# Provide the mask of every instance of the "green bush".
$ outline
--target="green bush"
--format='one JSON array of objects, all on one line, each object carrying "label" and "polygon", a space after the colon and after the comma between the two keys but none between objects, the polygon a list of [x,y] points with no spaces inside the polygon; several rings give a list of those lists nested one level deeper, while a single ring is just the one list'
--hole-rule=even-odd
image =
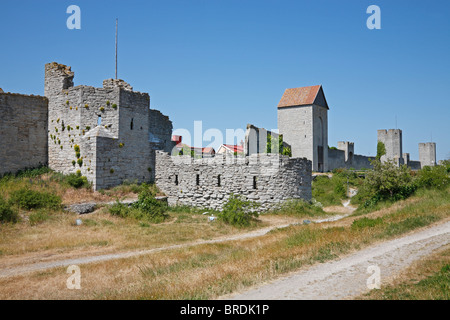
[{"label": "green bush", "polygon": [[327,176],[318,176],[313,180],[312,187],[312,194],[313,198],[325,206],[341,205],[341,200],[346,198],[346,181],[338,174],[334,174],[332,178],[330,178]]},{"label": "green bush", "polygon": [[257,207],[257,204],[253,202],[245,200],[240,196],[232,194],[227,202],[223,207],[223,211],[218,214],[218,219],[228,224],[239,227],[245,227],[250,225],[252,220],[258,216],[258,213],[253,210]]},{"label": "green bush", "polygon": [[165,213],[168,209],[167,203],[160,201],[156,200],[154,192],[151,190],[144,190],[139,194],[137,202],[133,204],[133,209],[137,209],[143,213],[143,217],[149,217],[153,220],[159,220],[159,218],[163,218],[166,216]]},{"label": "green bush", "polygon": [[88,188],[91,186],[90,185],[86,177],[81,175],[81,172],[77,172],[76,174],[71,174],[67,175],[65,179],[68,184],[73,187],[77,189],[81,188],[82,187]]},{"label": "green bush", "polygon": [[157,223],[162,222],[169,216],[166,214],[168,207],[166,203],[156,200],[154,196],[155,194],[150,190],[146,190],[139,193],[138,201],[131,206],[126,205],[118,202],[109,208],[109,212],[113,215],[118,216],[124,218],[132,218],[138,220],[143,220],[148,222]]},{"label": "green bush", "polygon": [[11,205],[2,198],[0,196],[0,222],[10,222],[14,223],[18,221],[18,214],[12,207],[11,209]]},{"label": "green bush", "polygon": [[450,185],[450,162],[441,165],[432,167],[426,166],[417,172],[417,174],[414,180],[415,184],[420,188],[424,187],[427,188],[432,188],[443,189]]},{"label": "green bush", "polygon": [[358,191],[358,193],[352,200],[352,204],[361,203],[363,209],[374,209],[378,203],[383,201],[388,202],[393,202],[407,198],[415,192],[417,188],[417,184],[413,182],[413,180],[410,169],[405,164],[397,167],[393,161],[382,162],[377,159],[372,161],[373,169],[366,174],[366,178]]},{"label": "green bush", "polygon": [[57,210],[61,208],[61,199],[59,196],[49,193],[36,191],[26,188],[21,189],[11,193],[10,202],[12,204],[18,205],[20,207],[27,210],[34,209],[44,208]]}]

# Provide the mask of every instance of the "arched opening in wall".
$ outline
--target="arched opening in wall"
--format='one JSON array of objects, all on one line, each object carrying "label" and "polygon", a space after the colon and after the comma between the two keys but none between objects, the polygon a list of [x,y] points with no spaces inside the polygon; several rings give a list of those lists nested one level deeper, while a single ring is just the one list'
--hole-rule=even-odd
[{"label": "arched opening in wall", "polygon": [[348,158],[347,162],[350,163],[352,162],[353,156],[353,152],[349,152],[348,157]]},{"label": "arched opening in wall", "polygon": [[131,121],[130,126],[130,130],[133,130],[134,124],[134,118],[132,118]]},{"label": "arched opening in wall", "polygon": [[318,144],[317,147],[318,171],[323,173],[324,169],[324,130],[323,121],[322,117],[319,117],[317,135],[317,140]]},{"label": "arched opening in wall", "polygon": [[102,119],[101,115],[98,115],[97,125],[100,126],[102,123]]}]

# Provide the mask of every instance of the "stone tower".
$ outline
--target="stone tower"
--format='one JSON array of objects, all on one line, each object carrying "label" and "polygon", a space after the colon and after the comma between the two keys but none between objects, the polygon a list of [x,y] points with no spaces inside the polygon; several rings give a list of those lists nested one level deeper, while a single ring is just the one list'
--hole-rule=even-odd
[{"label": "stone tower", "polygon": [[404,164],[402,149],[402,131],[399,129],[395,129],[383,130],[385,129],[377,131],[378,138],[377,142],[383,142],[385,146],[386,154],[381,157],[382,162],[389,160],[393,160],[398,165]]},{"label": "stone tower", "polygon": [[419,159],[422,168],[425,166],[435,166],[436,164],[436,143],[430,142],[426,143],[419,143]]},{"label": "stone tower", "polygon": [[312,161],[312,170],[315,171],[323,172],[328,170],[328,122],[327,113],[329,109],[321,84],[314,86],[286,89],[278,105],[278,125],[279,133],[282,134],[285,142],[291,145],[292,157],[304,157]]},{"label": "stone tower", "polygon": [[151,180],[154,170],[154,155],[152,143],[149,142],[150,98],[148,94],[133,91],[132,87],[123,80],[113,79],[104,80],[102,89],[82,85],[74,87],[73,82],[74,74],[68,66],[56,63],[45,64],[45,95],[48,99],[48,162],[51,169],[67,174],[80,172],[92,183],[95,190],[112,187],[126,181],[146,182]]},{"label": "stone tower", "polygon": [[353,142],[343,141],[338,141],[338,147],[336,147],[340,150],[342,150],[345,152],[344,157],[345,162],[347,163],[351,163],[353,159],[354,151],[354,144]]}]

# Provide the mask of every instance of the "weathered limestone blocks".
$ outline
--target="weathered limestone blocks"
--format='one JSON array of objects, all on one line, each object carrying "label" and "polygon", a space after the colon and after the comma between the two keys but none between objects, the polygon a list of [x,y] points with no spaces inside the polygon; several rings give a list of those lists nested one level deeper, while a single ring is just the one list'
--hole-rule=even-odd
[{"label": "weathered limestone blocks", "polygon": [[168,197],[169,204],[189,205],[220,210],[232,194],[241,194],[249,200],[254,201],[260,205],[258,211],[265,211],[277,207],[284,201],[290,199],[298,199],[311,200],[311,161],[304,158],[292,158],[276,154],[257,154],[246,157],[234,157],[230,155],[217,155],[213,158],[194,159],[188,156],[171,156],[166,152],[156,151],[156,174],[155,181],[157,185]]}]

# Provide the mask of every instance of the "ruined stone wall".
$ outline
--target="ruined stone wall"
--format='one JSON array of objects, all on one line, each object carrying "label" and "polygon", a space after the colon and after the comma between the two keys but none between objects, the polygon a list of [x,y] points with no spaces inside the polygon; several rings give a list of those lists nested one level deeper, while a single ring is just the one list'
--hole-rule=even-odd
[{"label": "ruined stone wall", "polygon": [[0,93],[0,175],[10,172],[15,172],[22,169],[37,167],[41,165],[46,165],[48,161],[47,145],[48,117],[48,100],[44,97],[5,93]]},{"label": "ruined stone wall", "polygon": [[[49,102],[49,134],[48,138],[49,148],[49,167],[54,170],[66,174],[74,173],[79,170],[93,183],[97,176],[95,168],[95,148],[90,147],[92,137],[100,135],[117,138],[119,130],[119,112],[120,88],[95,88],[87,86],[81,86],[73,87],[73,80],[74,74],[69,67],[60,64],[50,63],[45,66],[45,92]],[[92,130],[96,131],[92,134],[86,137]],[[81,149],[77,155],[76,148]]]},{"label": "ruined stone wall", "polygon": [[286,156],[270,154],[262,154],[245,157],[234,157],[230,155],[217,155],[212,158],[195,159],[188,156],[171,156],[167,153],[156,151],[156,184],[169,198],[169,204],[189,205],[220,210],[232,193],[244,195],[247,199],[260,204],[259,211],[264,211],[276,207],[286,200],[291,199],[311,200],[311,161],[304,158],[290,158]]},{"label": "ruined stone wall", "polygon": [[166,116],[157,110],[151,109],[149,113],[149,141],[154,144],[155,149],[160,150],[167,152],[172,152],[172,150],[175,146],[175,142],[171,141],[172,134],[173,130],[173,126],[168,116]]},{"label": "ruined stone wall", "polygon": [[[280,134],[275,132],[270,131],[264,128],[259,128],[248,123],[245,135],[244,150],[245,155],[248,156],[254,154],[263,153],[267,153],[267,143],[268,135],[272,136],[271,137],[271,153],[279,153],[279,138]],[[291,146],[283,140],[283,148],[291,148]]]},{"label": "ruined stone wall", "polygon": [[[49,101],[49,165],[52,169],[67,174],[74,173],[80,170],[93,184],[95,190],[118,185],[125,181],[148,182],[154,178],[154,161],[152,157],[152,149],[149,140],[149,111],[150,97],[147,93],[134,92],[128,84],[122,80],[109,79],[104,81],[104,88],[97,88],[86,86],[73,87],[73,72],[66,66],[53,63],[46,65],[45,91]],[[80,149],[78,154],[76,148]]]}]

